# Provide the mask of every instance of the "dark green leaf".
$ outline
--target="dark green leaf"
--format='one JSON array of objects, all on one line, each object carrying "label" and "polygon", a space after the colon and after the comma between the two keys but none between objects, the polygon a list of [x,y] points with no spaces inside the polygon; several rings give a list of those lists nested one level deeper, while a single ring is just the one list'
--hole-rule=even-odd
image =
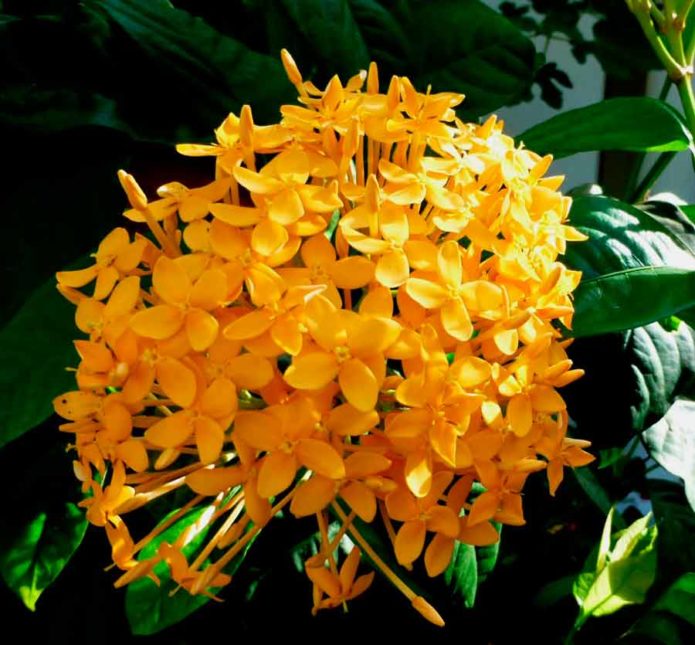
[{"label": "dark green leaf", "polygon": [[587,468],[578,468],[571,471],[586,494],[589,499],[601,510],[604,515],[608,515],[610,513],[612,506],[610,499],[604,488],[600,484],[591,470]]},{"label": "dark green leaf", "polygon": [[435,91],[452,91],[465,93],[466,98],[460,110],[469,117],[479,116],[516,101],[526,92],[533,82],[535,49],[529,39],[504,17],[477,0],[435,0],[409,4],[408,22],[404,27],[415,50],[417,72],[412,80],[422,91],[431,83]]},{"label": "dark green leaf", "polygon": [[648,479],[649,496],[652,503],[653,512],[660,532],[657,544],[659,555],[659,561],[660,571],[667,575],[679,576],[685,571],[695,570],[695,541],[692,537],[695,533],[695,513],[689,505],[685,496],[682,484],[671,481]]},{"label": "dark green leaf", "polygon": [[636,328],[678,313],[695,305],[695,270],[682,269],[657,266],[627,269],[583,281],[574,293],[575,309],[572,334],[576,337],[596,335]]},{"label": "dark green leaf", "polygon": [[120,131],[132,137],[137,136],[126,122],[118,115],[115,101],[99,94],[82,93],[69,89],[39,89],[33,84],[26,83],[5,89],[0,102],[0,125],[7,127],[29,127],[38,132],[53,132],[87,126],[98,126]]},{"label": "dark green leaf", "polygon": [[294,29],[303,34],[312,47],[314,57],[318,61],[330,61],[335,73],[347,76],[357,73],[361,69],[366,69],[370,61],[370,56],[348,0],[308,0],[298,3],[291,0],[283,0],[282,4],[294,23]]},{"label": "dark green leaf", "polygon": [[[190,595],[184,588],[171,595],[178,586],[170,578],[166,565],[160,563],[155,568],[155,573],[160,579],[159,587],[151,579],[140,579],[130,584],[127,589],[125,609],[132,633],[138,635],[148,635],[156,633],[179,622],[211,600],[205,595]],[[153,556],[162,542],[173,543],[182,531],[198,520],[209,508],[205,507],[191,510],[150,542],[142,551],[141,559]],[[206,524],[183,549],[184,554],[188,557],[195,553],[203,544],[210,527]],[[253,541],[253,539],[231,562],[224,570],[227,574],[233,575],[243,561]]]},{"label": "dark green leaf", "polygon": [[692,632],[687,640],[684,633],[689,628],[695,627],[695,573],[686,573],[673,583],[644,616],[639,619],[630,629],[623,640],[629,641],[647,637],[659,643],[670,645],[680,645],[692,639]]},{"label": "dark green leaf", "polygon": [[22,600],[27,607],[33,611],[41,594],[57,577],[66,565],[81,542],[87,527],[84,512],[72,503],[65,503],[58,512],[41,512],[36,515],[24,526],[19,534],[6,545],[0,553],[0,573],[7,584]]},{"label": "dark green leaf", "polygon": [[74,388],[74,375],[65,369],[76,362],[76,354],[71,341],[76,335],[73,314],[74,307],[65,301],[56,290],[54,281],[50,280],[30,296],[22,308],[0,332],[0,354],[3,358],[0,368],[0,446],[18,437],[38,424],[52,413],[51,400],[61,392]]},{"label": "dark green leaf", "polygon": [[178,94],[183,90],[197,109],[215,120],[211,126],[231,110],[238,110],[243,103],[253,104],[263,119],[274,116],[280,103],[292,96],[293,91],[285,76],[279,57],[256,53],[232,38],[223,35],[202,20],[174,7],[165,0],[154,0],[144,3],[133,0],[90,0],[87,5],[95,11],[103,12],[132,38],[132,47],[138,47],[147,58],[162,67],[168,76],[167,80]]},{"label": "dark green leaf", "polygon": [[645,431],[644,436],[650,455],[664,468],[674,475],[684,480],[685,492],[691,507],[695,512],[695,401],[678,400],[671,407],[662,419]]},{"label": "dark green leaf", "polygon": [[478,583],[478,568],[476,558],[476,550],[474,546],[457,542],[455,546],[451,561],[444,573],[444,581],[452,593],[452,594],[461,599],[465,607],[469,608],[474,605]]},{"label": "dark green leaf", "polygon": [[691,572],[683,575],[664,593],[654,605],[654,609],[670,613],[678,616],[695,627],[695,573]]},{"label": "dark green leaf", "polygon": [[633,429],[639,432],[659,421],[668,411],[677,396],[695,396],[695,332],[687,324],[681,324],[676,331],[667,331],[660,325],[655,323],[629,332],[625,337],[624,345],[626,356],[630,366],[630,378],[634,383],[634,396],[630,402],[630,407]]},{"label": "dark green leaf", "polygon": [[[627,97],[606,100],[586,107],[566,111],[534,126],[518,137],[527,147],[541,154],[551,154],[557,158],[588,151],[616,150],[637,151],[681,151],[693,146],[692,135],[676,110],[664,102],[648,97]],[[649,127],[644,127],[644,123],[649,123]]]}]

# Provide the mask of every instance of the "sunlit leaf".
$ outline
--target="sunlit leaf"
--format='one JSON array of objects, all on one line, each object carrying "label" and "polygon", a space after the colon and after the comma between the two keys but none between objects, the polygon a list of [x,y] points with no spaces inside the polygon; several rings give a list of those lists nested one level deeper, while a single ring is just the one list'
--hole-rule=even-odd
[{"label": "sunlit leaf", "polygon": [[0,551],[0,572],[7,585],[19,596],[26,607],[33,611],[40,596],[57,577],[64,568],[81,542],[87,527],[84,512],[72,503],[66,503],[57,511],[41,511],[22,527],[20,533]]},{"label": "sunlit leaf", "polygon": [[[580,152],[611,150],[644,151],[681,151],[693,146],[692,135],[678,112],[665,102],[648,97],[624,97],[605,100],[589,106],[566,111],[534,126],[518,137],[529,148],[541,154],[551,154],[558,159]],[[649,127],[644,127],[645,122],[649,122]]]}]

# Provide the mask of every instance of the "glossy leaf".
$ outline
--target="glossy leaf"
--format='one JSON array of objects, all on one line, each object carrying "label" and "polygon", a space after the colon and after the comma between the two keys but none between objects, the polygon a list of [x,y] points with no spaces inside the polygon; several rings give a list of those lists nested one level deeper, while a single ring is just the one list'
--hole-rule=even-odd
[{"label": "glossy leaf", "polygon": [[568,266],[583,272],[584,280],[626,269],[650,266],[665,266],[684,269],[695,269],[695,255],[681,233],[677,234],[660,218],[634,206],[609,197],[596,195],[582,195],[574,198],[570,214],[570,223],[589,237],[589,241],[570,244],[564,257]]},{"label": "glossy leaf", "polygon": [[695,401],[677,400],[661,420],[646,430],[644,436],[650,455],[664,468],[674,475],[683,479],[687,498],[691,507],[695,512]]},{"label": "glossy leaf", "polygon": [[[664,102],[648,97],[624,97],[605,100],[589,106],[566,111],[532,127],[518,137],[529,148],[541,154],[551,154],[557,158],[588,151],[618,150],[652,152],[681,151],[692,147],[693,141],[688,128],[676,110]],[[649,127],[644,127],[644,123],[649,123]]]},{"label": "glossy leaf", "polygon": [[70,389],[74,384],[74,375],[65,369],[76,362],[76,354],[71,341],[75,336],[72,306],[64,300],[56,290],[54,281],[50,280],[30,296],[17,314],[0,332],[0,354],[4,358],[0,364],[0,447],[18,437],[38,424],[52,413],[51,400],[61,392]]},{"label": "glossy leaf", "polygon": [[648,479],[647,483],[654,516],[659,528],[659,539],[657,543],[660,569],[665,575],[670,575],[674,577],[685,571],[695,570],[695,541],[691,538],[695,533],[695,513],[689,505],[681,483],[659,479]]},{"label": "glossy leaf", "polygon": [[572,333],[575,337],[597,335],[636,328],[678,313],[695,305],[695,270],[661,267],[644,267],[627,269],[583,281],[574,293],[575,305]]},{"label": "glossy leaf", "polygon": [[33,611],[40,596],[62,571],[83,539],[87,526],[84,511],[71,503],[64,503],[58,512],[50,511],[39,512],[24,526],[21,531],[0,553],[0,572],[7,585],[19,596],[26,607]]}]

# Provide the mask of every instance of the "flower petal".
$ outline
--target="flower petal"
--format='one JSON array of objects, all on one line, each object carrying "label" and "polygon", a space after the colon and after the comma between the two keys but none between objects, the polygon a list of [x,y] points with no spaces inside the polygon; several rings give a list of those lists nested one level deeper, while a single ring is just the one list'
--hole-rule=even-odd
[{"label": "flower petal", "polygon": [[428,546],[425,552],[425,565],[427,573],[431,577],[438,576],[446,570],[452,557],[455,544],[455,540],[439,533],[437,533]]},{"label": "flower petal", "polygon": [[201,463],[206,464],[215,462],[219,457],[224,444],[224,433],[219,424],[209,417],[198,417],[194,422],[195,435],[198,452]]},{"label": "flower petal", "polygon": [[345,486],[341,489],[340,495],[357,515],[361,519],[366,522],[372,522],[377,512],[377,506],[375,492],[361,482],[352,482]]},{"label": "flower petal", "polygon": [[258,224],[254,228],[251,238],[251,246],[255,252],[263,256],[271,256],[281,250],[289,240],[289,235],[287,229],[283,226],[269,219],[264,219]]},{"label": "flower petal", "polygon": [[375,270],[374,264],[365,257],[357,256],[351,256],[337,261],[331,265],[328,269],[329,274],[337,287],[343,289],[358,289],[368,284],[373,279]]},{"label": "flower petal", "polygon": [[431,281],[419,278],[409,278],[405,284],[405,291],[415,302],[428,309],[436,309],[442,306],[448,297],[448,293],[446,289],[439,284]]},{"label": "flower petal", "polygon": [[159,296],[168,304],[183,304],[187,299],[191,289],[191,284],[189,276],[182,264],[163,255],[160,256],[155,265],[152,276],[152,281],[154,289]]},{"label": "flower petal", "polygon": [[192,413],[184,410],[164,418],[150,427],[145,433],[146,440],[156,446],[163,448],[173,448],[185,444],[193,431],[192,421],[193,417]]},{"label": "flower petal", "polygon": [[174,358],[168,357],[163,357],[158,360],[156,366],[156,373],[157,379],[165,394],[169,398],[177,405],[184,408],[192,405],[196,395],[196,379],[195,374],[180,361]]},{"label": "flower petal", "polygon": [[342,436],[355,436],[365,434],[379,423],[379,415],[373,408],[366,412],[358,410],[348,403],[344,403],[337,406],[331,410],[325,423],[327,428],[332,432]]},{"label": "flower petal", "polygon": [[445,331],[451,336],[460,341],[464,342],[468,340],[472,337],[474,329],[468,311],[460,299],[452,299],[445,302],[441,308],[441,321]]},{"label": "flower petal", "polygon": [[203,351],[209,348],[214,342],[217,337],[219,328],[219,324],[216,318],[208,312],[201,309],[190,309],[186,315],[185,324],[186,332],[188,340],[192,348],[196,351]]},{"label": "flower petal", "polygon": [[424,546],[426,531],[425,522],[421,520],[412,520],[404,523],[400,528],[397,534],[394,542],[394,546],[396,557],[399,563],[403,565],[408,565],[415,561],[420,555]]},{"label": "flower petal", "polygon": [[281,451],[275,451],[266,455],[262,461],[259,470],[257,487],[259,495],[264,498],[270,498],[282,492],[292,484],[297,470],[297,462],[294,455]]},{"label": "flower petal", "polygon": [[209,311],[219,306],[224,302],[228,290],[227,277],[225,273],[218,269],[211,269],[203,272],[193,286],[190,293],[190,306],[199,308]]},{"label": "flower petal", "polygon": [[323,388],[335,378],[338,373],[339,366],[335,357],[331,354],[316,352],[294,358],[292,363],[284,373],[284,380],[291,386],[297,389],[316,390]]},{"label": "flower petal", "polygon": [[180,308],[170,305],[165,304],[156,306],[139,311],[130,319],[130,327],[139,335],[146,338],[150,338],[161,340],[169,338],[175,334],[181,327],[184,321],[184,313]]},{"label": "flower petal", "polygon": [[290,510],[296,517],[303,517],[317,513],[327,506],[334,498],[336,490],[336,484],[332,479],[319,475],[315,475],[307,481],[298,486],[291,503]]},{"label": "flower petal", "polygon": [[379,384],[376,378],[370,369],[360,359],[351,359],[340,365],[339,380],[340,388],[348,402],[358,410],[362,412],[368,412],[374,408],[378,399],[379,389]]},{"label": "flower petal", "polygon": [[410,272],[409,264],[405,252],[401,249],[397,249],[383,254],[379,257],[374,274],[376,280],[381,284],[389,288],[395,288],[405,283],[409,276]]},{"label": "flower petal", "polygon": [[340,479],[345,477],[345,466],[342,457],[332,445],[324,441],[313,439],[302,439],[296,444],[295,453],[302,464],[307,468],[332,479]]}]

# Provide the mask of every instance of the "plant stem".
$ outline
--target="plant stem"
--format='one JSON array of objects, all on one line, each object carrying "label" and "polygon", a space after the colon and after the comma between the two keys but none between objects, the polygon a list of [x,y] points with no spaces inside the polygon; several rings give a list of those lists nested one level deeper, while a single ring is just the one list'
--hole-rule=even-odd
[{"label": "plant stem", "polygon": [[676,152],[672,151],[662,152],[655,162],[629,198],[630,203],[636,203],[642,201],[649,190],[657,180],[675,156]]},{"label": "plant stem", "polygon": [[692,80],[692,75],[688,73],[677,83],[678,92],[683,106],[687,124],[694,137],[695,137],[695,94],[693,93]]}]

